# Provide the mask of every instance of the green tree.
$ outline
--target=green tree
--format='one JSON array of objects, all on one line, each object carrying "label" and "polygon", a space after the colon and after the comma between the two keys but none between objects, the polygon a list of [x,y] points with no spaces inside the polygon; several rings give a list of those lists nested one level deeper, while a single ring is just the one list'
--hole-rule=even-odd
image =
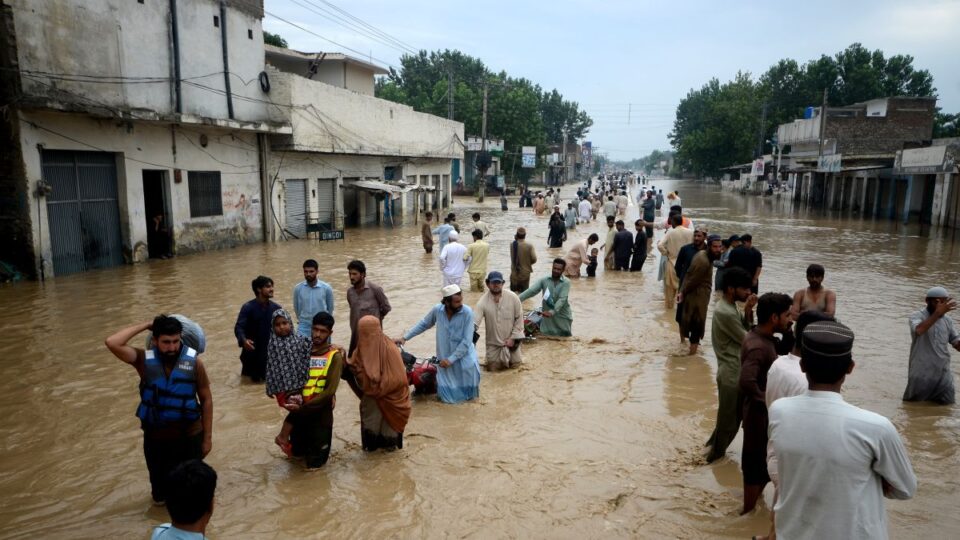
[{"label": "green tree", "polygon": [[938,110],[936,114],[934,125],[933,136],[935,138],[960,137],[960,113],[954,114],[944,113]]},{"label": "green tree", "polygon": [[263,36],[264,43],[267,44],[279,47],[285,48],[289,47],[287,41],[279,35],[264,31]]},{"label": "green tree", "polygon": [[530,173],[529,169],[521,171],[518,162],[515,168],[512,161],[519,161],[520,146],[538,146],[538,155],[544,155],[548,144],[561,143],[564,128],[568,133],[568,140],[575,141],[585,136],[592,124],[592,119],[574,102],[568,101],[556,90],[546,91],[529,80],[512,78],[505,72],[493,73],[480,60],[456,51],[445,50],[432,52],[422,51],[415,55],[403,55],[400,70],[391,69],[389,74],[376,82],[375,93],[378,97],[409,105],[418,111],[448,117],[451,74],[453,79],[454,119],[464,123],[467,135],[481,135],[484,86],[488,89],[488,137],[503,139],[506,147],[504,163],[506,170],[515,170],[520,174]]}]

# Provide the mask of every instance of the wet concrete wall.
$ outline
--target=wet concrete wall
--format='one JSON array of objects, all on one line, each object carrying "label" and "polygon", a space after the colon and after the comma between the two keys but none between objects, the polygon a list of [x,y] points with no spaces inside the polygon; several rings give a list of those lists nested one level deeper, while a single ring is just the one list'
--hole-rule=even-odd
[{"label": "wet concrete wall", "polygon": [[[262,241],[262,210],[256,135],[244,132],[92,119],[84,116],[50,112],[22,112],[21,117],[21,144],[24,149],[25,183],[32,192],[42,177],[40,147],[46,150],[102,151],[116,154],[121,231],[125,260],[131,264],[147,259],[147,230],[143,184],[144,170],[161,170],[165,178],[163,188],[170,221],[173,226],[175,253],[184,254]],[[191,218],[189,189],[189,171],[219,171],[221,175],[222,215]],[[49,229],[45,201],[30,207],[30,220],[38,266],[43,266],[47,276],[52,275]]]}]

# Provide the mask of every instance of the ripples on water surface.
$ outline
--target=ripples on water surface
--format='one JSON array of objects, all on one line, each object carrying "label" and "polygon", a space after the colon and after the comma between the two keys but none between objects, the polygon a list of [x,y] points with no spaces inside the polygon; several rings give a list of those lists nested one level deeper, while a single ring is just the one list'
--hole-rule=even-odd
[{"label": "ripples on water surface", "polygon": [[[347,342],[346,263],[355,257],[366,261],[370,279],[383,285],[395,309],[384,322],[388,334],[397,335],[416,322],[437,299],[440,279],[435,260],[423,254],[416,225],[389,230],[349,230],[346,242],[256,245],[0,288],[0,407],[3,455],[0,477],[0,536],[68,538],[137,537],[167,517],[163,508],[152,508],[136,418],[136,373],[112,357],[101,343],[112,331],[162,312],[183,312],[201,323],[208,333],[207,363],[215,394],[214,449],[207,460],[219,470],[218,501],[209,534],[217,538],[262,538],[323,535],[338,537],[746,537],[767,530],[767,510],[739,518],[740,482],[736,452],[712,467],[699,464],[696,455],[711,429],[715,412],[715,362],[708,338],[701,356],[680,356],[672,313],[664,313],[655,259],[649,259],[642,274],[613,274],[575,281],[572,292],[577,340],[540,341],[525,348],[526,365],[518,371],[484,375],[480,402],[453,407],[417,398],[402,452],[366,455],[360,450],[357,401],[345,386],[339,391],[333,453],[325,469],[309,473],[281,457],[272,441],[283,415],[259,386],[241,382],[232,328],[239,306],[251,297],[249,281],[260,272],[276,280],[278,302],[289,307],[292,286],[302,279],[300,264],[308,256],[319,259],[321,277],[334,287],[337,305],[336,341]],[[938,283],[960,296],[960,255],[952,236],[888,222],[840,219],[791,208],[785,199],[747,197],[695,184],[660,182],[658,188],[678,187],[691,216],[724,236],[751,231],[765,258],[760,288],[791,293],[805,284],[804,269],[815,261],[827,267],[826,284],[838,292],[838,317],[855,330],[857,367],[848,382],[847,400],[890,417],[903,433],[921,484],[915,500],[888,504],[892,536],[960,537],[960,520],[955,511],[960,423],[956,408],[901,404],[910,339],[905,316],[922,306],[923,292]],[[496,200],[480,206],[461,199],[455,209],[463,222],[476,207],[492,227],[490,268],[508,271],[508,245],[516,226],[526,226],[540,258],[535,275],[548,273],[548,260],[565,252],[546,248],[546,219],[515,207],[502,214]],[[434,348],[432,332],[409,343],[412,352],[427,354]],[[570,234],[570,242],[605,228],[591,223]],[[474,305],[479,295],[468,292],[465,300]]]}]

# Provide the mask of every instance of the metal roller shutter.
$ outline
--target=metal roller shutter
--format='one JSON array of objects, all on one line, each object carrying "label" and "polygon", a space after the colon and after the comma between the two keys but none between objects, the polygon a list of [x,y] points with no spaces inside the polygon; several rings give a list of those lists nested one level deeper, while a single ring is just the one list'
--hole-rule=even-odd
[{"label": "metal roller shutter", "polygon": [[317,186],[318,210],[318,222],[321,227],[333,229],[335,220],[336,197],[336,179],[318,179]]},{"label": "metal roller shutter", "polygon": [[306,235],[306,181],[302,179],[285,180],[285,207],[286,231],[298,238],[304,238]]},{"label": "metal roller shutter", "polygon": [[123,263],[123,257],[119,215],[116,158],[113,153],[99,152],[44,151],[42,157],[43,178],[53,189],[47,199],[48,221],[52,247],[54,272],[59,276],[92,269],[116,266]]}]

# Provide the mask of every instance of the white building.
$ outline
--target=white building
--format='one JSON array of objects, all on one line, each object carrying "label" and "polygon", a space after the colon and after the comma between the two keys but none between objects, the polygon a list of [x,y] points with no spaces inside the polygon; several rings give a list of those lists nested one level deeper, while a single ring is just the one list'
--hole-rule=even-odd
[{"label": "white building", "polygon": [[[0,235],[3,239],[3,259],[40,278],[135,262],[172,250],[181,254],[264,240],[261,154],[267,133],[291,133],[291,127],[271,114],[263,60],[261,0],[178,0],[164,1],[102,0],[3,0],[0,9],[0,63],[3,75],[0,96],[14,103],[0,125],[6,143],[0,151],[0,190],[15,201],[0,208]],[[172,226],[172,247],[147,230],[157,215]]]},{"label": "white building", "polygon": [[336,229],[348,226],[396,223],[431,209],[439,210],[449,205],[452,184],[451,175],[459,170],[464,153],[464,128],[462,123],[415,111],[408,106],[373,97],[374,75],[386,73],[379,67],[345,55],[326,53],[306,53],[267,46],[267,71],[273,86],[270,99],[286,105],[275,109],[283,114],[279,120],[292,126],[292,135],[272,135],[267,167],[270,177],[270,199],[281,226],[272,239],[301,238],[309,231]]},{"label": "white building", "polygon": [[[0,118],[0,260],[41,278],[142,261],[172,252],[178,255],[305,234],[308,221],[314,230],[389,221],[449,204],[451,171],[463,157],[463,125],[373,97],[374,75],[384,71],[367,62],[331,52],[309,55],[263,45],[261,0],[0,0],[0,103],[6,103]],[[157,234],[154,218],[165,224]]]}]

